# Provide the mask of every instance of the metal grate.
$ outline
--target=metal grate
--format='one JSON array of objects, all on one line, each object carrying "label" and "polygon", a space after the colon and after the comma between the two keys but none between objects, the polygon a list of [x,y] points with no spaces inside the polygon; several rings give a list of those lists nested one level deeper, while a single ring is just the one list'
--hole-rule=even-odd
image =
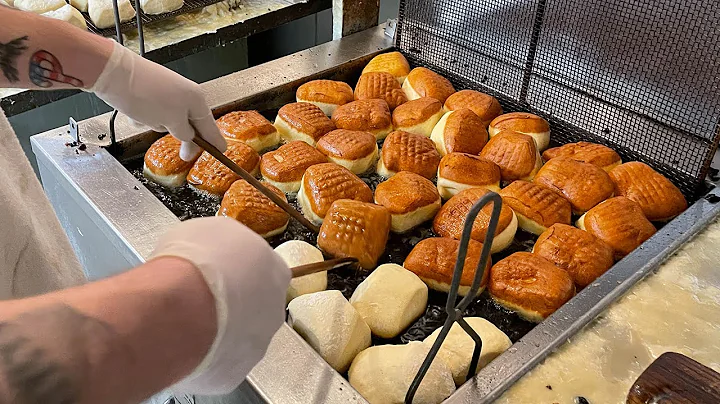
[{"label": "metal grate", "polygon": [[528,111],[544,116],[552,125],[552,141],[560,144],[582,140],[598,142],[614,148],[627,160],[642,160],[668,176],[692,199],[701,190],[720,137],[720,32],[716,25],[720,18],[720,10],[714,0],[692,0],[685,2],[674,0],[542,0],[401,0],[396,44],[413,65],[426,66],[446,76],[460,88],[472,88],[497,96],[506,111]]},{"label": "metal grate", "polygon": [[[199,10],[205,7],[219,2],[224,0],[184,0],[183,6],[179,9],[171,12],[154,15],[150,15],[143,13],[141,17],[143,25],[171,18]],[[116,28],[114,25],[108,28],[98,28],[91,19],[88,13],[82,13],[85,18],[89,31],[107,37],[116,36]],[[135,17],[120,24],[120,32],[125,32],[132,31],[137,29],[137,22]],[[234,4],[230,4],[230,9],[240,6],[240,3]],[[130,0],[131,3],[135,9],[135,0]]]}]

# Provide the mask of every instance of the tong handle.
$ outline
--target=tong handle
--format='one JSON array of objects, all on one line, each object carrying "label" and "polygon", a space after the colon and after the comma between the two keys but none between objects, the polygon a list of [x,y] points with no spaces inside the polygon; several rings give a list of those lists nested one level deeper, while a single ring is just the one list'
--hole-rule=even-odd
[{"label": "tong handle", "polygon": [[340,258],[328,260],[316,263],[308,264],[291,268],[292,276],[294,278],[334,269],[353,263],[358,262],[357,258],[348,257],[344,258]]}]

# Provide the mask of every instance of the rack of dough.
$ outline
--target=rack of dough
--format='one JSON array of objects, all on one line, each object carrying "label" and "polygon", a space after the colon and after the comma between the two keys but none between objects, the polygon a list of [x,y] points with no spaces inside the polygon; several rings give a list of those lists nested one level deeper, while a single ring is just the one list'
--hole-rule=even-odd
[{"label": "rack of dough", "polygon": [[[485,403],[494,400],[565,341],[569,339],[719,214],[718,190],[705,180],[704,158],[716,150],[717,139],[705,144],[692,172],[685,153],[697,153],[699,149],[677,150],[682,141],[648,151],[644,132],[631,131],[647,116],[635,116],[626,128],[602,107],[571,117],[532,98],[536,77],[511,74],[518,65],[485,67],[485,51],[466,45],[475,25],[452,24],[438,0],[431,2],[432,15],[421,12],[421,0],[402,0],[395,39],[378,27],[203,84],[219,126],[229,142],[228,157],[257,176],[321,229],[315,235],[272,205],[271,201],[204,155],[191,165],[177,160],[178,145],[164,134],[138,129],[118,117],[118,151],[113,155],[89,141],[88,152],[75,155],[58,146],[58,129],[32,139],[49,176],[53,165],[99,216],[95,222],[111,224],[104,232],[120,234],[123,254],[142,260],[154,238],[175,221],[218,214],[232,217],[264,236],[290,266],[311,264],[330,258],[355,257],[359,265],[295,278],[287,293],[288,319],[248,381],[268,401],[281,403],[291,395],[302,402],[335,403]],[[474,1],[442,5],[483,21]],[[549,98],[564,106],[561,90],[574,95],[577,89],[544,83]],[[79,124],[90,131],[107,124],[106,115]],[[120,209],[108,197],[126,200],[131,192],[133,210]],[[535,23],[537,9],[516,11]],[[536,33],[532,46],[542,47],[545,34]],[[547,1],[548,13],[568,1]],[[130,186],[123,192],[97,178],[113,178],[115,187]],[[483,38],[497,40],[492,24]],[[615,97],[636,97],[617,88]],[[616,124],[609,135],[603,131],[608,123]],[[548,56],[538,50],[536,64]],[[430,36],[429,26],[440,30]]]}]

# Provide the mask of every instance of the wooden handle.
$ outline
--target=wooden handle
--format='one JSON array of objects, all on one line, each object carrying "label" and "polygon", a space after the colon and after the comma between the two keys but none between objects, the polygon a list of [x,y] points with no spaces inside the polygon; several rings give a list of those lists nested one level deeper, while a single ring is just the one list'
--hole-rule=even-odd
[{"label": "wooden handle", "polygon": [[193,141],[195,143],[206,151],[243,179],[249,183],[305,227],[316,234],[319,233],[319,227],[315,225],[307,219],[299,212],[288,203],[272,191],[266,187],[254,177],[227,157],[214,146],[196,134]]},{"label": "wooden handle", "polygon": [[348,257],[346,258],[341,258],[333,259],[321,262],[304,265],[291,268],[292,275],[293,279],[298,277],[312,274],[338,268],[358,261],[356,258]]},{"label": "wooden handle", "polygon": [[720,403],[720,374],[692,359],[684,355],[673,352],[666,352],[656,359],[639,377],[629,391],[626,403],[631,404],[659,403],[666,404],[711,403]]}]

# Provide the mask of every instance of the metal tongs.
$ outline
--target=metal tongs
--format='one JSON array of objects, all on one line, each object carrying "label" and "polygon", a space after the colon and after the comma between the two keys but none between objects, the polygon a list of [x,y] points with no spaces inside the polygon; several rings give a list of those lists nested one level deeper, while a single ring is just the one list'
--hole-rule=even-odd
[{"label": "metal tongs", "polygon": [[[309,230],[316,234],[319,233],[319,227],[312,223],[292,206],[264,185],[241,167],[235,163],[214,146],[196,134],[192,141],[202,148],[236,174],[249,183],[301,224]],[[316,263],[291,268],[293,278],[338,268],[359,261],[355,258],[348,257],[344,258],[338,258]]]}]

